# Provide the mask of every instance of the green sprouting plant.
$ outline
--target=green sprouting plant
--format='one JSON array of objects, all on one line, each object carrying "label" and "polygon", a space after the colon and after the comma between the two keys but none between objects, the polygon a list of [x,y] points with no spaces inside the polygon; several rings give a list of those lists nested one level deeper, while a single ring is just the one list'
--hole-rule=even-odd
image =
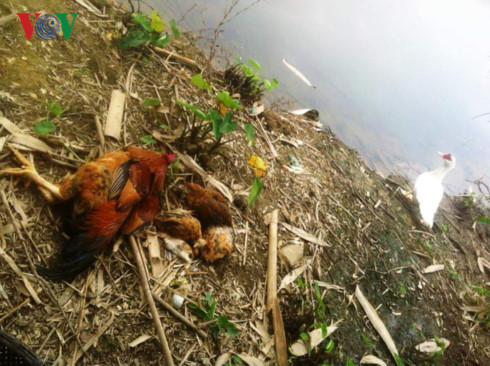
[{"label": "green sprouting plant", "polygon": [[477,219],[477,222],[490,226],[490,218],[486,216],[482,216]]},{"label": "green sprouting plant", "polygon": [[[129,30],[119,42],[118,46],[123,49],[132,48],[140,46],[149,43],[155,46],[163,48],[170,42],[170,36],[165,30],[164,32],[165,26],[164,21],[161,19],[156,10],[154,10],[149,16],[139,13],[132,13],[131,15],[134,26]],[[171,27],[174,37],[178,37],[179,33],[174,21],[171,21]]]},{"label": "green sprouting plant", "polygon": [[225,315],[220,315],[216,316],[215,312],[217,303],[212,298],[211,294],[207,291],[205,294],[205,299],[201,300],[201,304],[199,305],[192,303],[188,305],[191,310],[199,317],[204,320],[209,321],[216,321],[216,323],[211,330],[213,337],[216,339],[221,331],[223,331],[230,336],[235,337],[239,332],[235,325],[229,321]]},{"label": "green sprouting plant", "polygon": [[347,366],[355,366],[355,364],[353,360],[349,358],[347,358],[346,365]]},{"label": "green sprouting plant", "polygon": [[155,107],[160,105],[161,103],[160,99],[158,98],[146,98],[142,104],[142,106],[147,107]]},{"label": "green sprouting plant", "polygon": [[374,345],[367,336],[363,333],[361,333],[361,337],[364,343],[366,344],[370,351],[374,348]]},{"label": "green sprouting plant", "polygon": [[262,67],[257,60],[249,58],[244,62],[240,56],[235,59],[236,64],[226,71],[225,77],[230,81],[232,85],[238,92],[250,95],[251,96],[260,96],[265,89],[270,91],[279,88],[279,82],[274,78],[269,80],[261,75]]},{"label": "green sprouting plant", "polygon": [[232,359],[223,365],[226,366],[240,366],[244,365],[244,364],[241,359],[238,355],[234,355],[230,358]]},{"label": "green sprouting plant", "polygon": [[51,118],[55,118],[61,116],[63,112],[61,105],[57,102],[53,102],[51,103],[45,102],[44,105],[46,109],[47,114],[45,119],[40,121],[34,125],[34,132],[39,135],[46,135],[54,131],[57,128]]},{"label": "green sprouting plant", "polygon": [[156,142],[152,135],[145,135],[140,137],[140,141],[147,145],[154,145]]},{"label": "green sprouting plant", "polygon": [[402,284],[401,283],[399,287],[399,291],[398,293],[402,298],[406,296],[407,291],[404,285]]},{"label": "green sprouting plant", "polygon": [[252,206],[261,192],[263,188],[263,184],[260,178],[259,177],[255,177],[248,197],[247,204],[248,207]]},{"label": "green sprouting plant", "polygon": [[[182,138],[188,138],[188,142],[192,145],[206,140],[211,133],[215,143],[206,150],[209,154],[227,142],[223,140],[223,136],[237,129],[239,125],[233,118],[233,111],[241,110],[239,100],[235,99],[226,91],[221,91],[214,97],[218,103],[218,108],[205,111],[191,104],[180,101],[175,102],[186,110],[192,113],[192,120],[190,125],[183,133]],[[211,91],[212,87],[207,81],[203,79],[202,74],[194,74],[191,79],[191,83],[199,88],[207,91]],[[254,137],[253,126],[247,122],[241,125],[245,132],[246,137],[254,144]]]}]

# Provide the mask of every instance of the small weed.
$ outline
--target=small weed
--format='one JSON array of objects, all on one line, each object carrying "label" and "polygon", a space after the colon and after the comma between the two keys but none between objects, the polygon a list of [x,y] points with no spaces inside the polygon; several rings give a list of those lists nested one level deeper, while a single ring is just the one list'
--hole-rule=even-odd
[{"label": "small weed", "polygon": [[208,91],[212,89],[210,84],[209,84],[202,78],[202,74],[200,73],[198,73],[191,77],[191,83],[200,88]]},{"label": "small weed", "polygon": [[486,216],[482,216],[477,219],[477,222],[490,226],[490,218]]},{"label": "small weed", "polygon": [[353,360],[349,358],[348,358],[346,362],[346,366],[355,366],[355,364]]},{"label": "small weed", "polygon": [[403,298],[406,295],[407,291],[404,285],[402,284],[400,284],[399,289],[399,296]]},{"label": "small weed", "polygon": [[250,58],[245,62],[239,57],[237,57],[234,65],[225,71],[225,77],[230,83],[233,92],[240,93],[243,99],[259,100],[265,90],[269,90],[270,91],[279,88],[279,84],[277,79],[268,79],[263,77],[260,73],[262,71],[262,67],[258,61]]},{"label": "small weed", "polygon": [[45,119],[40,121],[34,125],[34,132],[38,135],[47,135],[52,132],[56,130],[56,127],[54,123],[50,118],[55,118],[61,116],[63,112],[61,105],[57,102],[50,103],[46,102],[44,104],[47,113]]},{"label": "small weed", "polygon": [[374,345],[367,336],[363,333],[361,333],[361,337],[363,341],[368,347],[371,351],[374,347]]},{"label": "small weed", "polygon": [[263,188],[263,184],[260,178],[259,177],[255,177],[252,187],[249,194],[247,202],[247,206],[252,206],[261,192]]},{"label": "small weed", "polygon": [[231,361],[230,361],[223,365],[225,366],[240,366],[244,365],[240,357],[236,355],[234,355],[231,357]]},{"label": "small weed", "polygon": [[[163,21],[159,16],[156,10],[154,10],[149,16],[139,13],[133,13],[132,16],[133,27],[129,30],[119,42],[119,47],[123,49],[134,48],[141,46],[141,45],[149,43],[155,46],[163,48],[170,42],[170,37],[168,33],[164,31],[165,25]],[[179,33],[174,21],[171,26],[174,37]]]},{"label": "small weed", "polygon": [[217,303],[212,298],[211,293],[205,292],[205,299],[201,301],[201,306],[192,303],[188,305],[191,310],[199,317],[204,320],[209,321],[216,320],[216,325],[212,329],[212,336],[216,339],[221,331],[223,331],[230,335],[230,336],[235,337],[239,332],[235,325],[229,321],[227,317],[223,315],[216,316],[215,312]]},{"label": "small weed", "polygon": [[147,107],[155,107],[161,104],[160,99],[156,98],[146,98],[142,104],[142,106]]},{"label": "small weed", "polygon": [[147,145],[154,145],[156,142],[152,135],[145,135],[141,137],[140,136],[140,141]]}]

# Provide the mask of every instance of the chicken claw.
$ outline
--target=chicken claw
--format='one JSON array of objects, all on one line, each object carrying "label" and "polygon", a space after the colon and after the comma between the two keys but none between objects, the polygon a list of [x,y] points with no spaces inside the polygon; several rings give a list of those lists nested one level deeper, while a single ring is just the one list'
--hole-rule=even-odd
[{"label": "chicken claw", "polygon": [[58,187],[41,177],[37,171],[33,163],[28,160],[27,158],[11,145],[9,143],[8,147],[19,161],[23,168],[11,168],[0,170],[0,175],[24,176],[28,178],[37,184],[43,196],[47,201],[51,203],[62,199],[60,192]]}]

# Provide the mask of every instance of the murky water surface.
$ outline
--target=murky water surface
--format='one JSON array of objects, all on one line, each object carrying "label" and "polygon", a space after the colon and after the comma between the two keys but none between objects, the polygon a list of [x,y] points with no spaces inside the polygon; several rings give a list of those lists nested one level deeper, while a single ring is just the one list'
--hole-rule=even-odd
[{"label": "murky water surface", "polygon": [[[490,111],[490,2],[485,0],[378,0],[374,1],[352,0],[264,0],[238,16],[224,26],[219,42],[229,53],[256,59],[261,63],[267,76],[279,78],[281,92],[295,100],[298,106],[319,109],[322,119],[344,142],[358,149],[370,166],[384,172],[399,171],[413,178],[419,173],[443,164],[436,151],[455,153],[458,167],[446,177],[448,192],[461,192],[469,186],[466,181],[485,177],[486,182],[490,182],[490,115],[475,117]],[[188,0],[145,0],[170,18],[175,17],[182,29],[196,31],[216,27],[229,0],[202,1]],[[304,73],[317,89],[310,88],[289,71],[281,61],[283,57]],[[238,8],[245,8],[251,1],[243,0]],[[211,32],[200,32],[203,37],[211,36]]]}]

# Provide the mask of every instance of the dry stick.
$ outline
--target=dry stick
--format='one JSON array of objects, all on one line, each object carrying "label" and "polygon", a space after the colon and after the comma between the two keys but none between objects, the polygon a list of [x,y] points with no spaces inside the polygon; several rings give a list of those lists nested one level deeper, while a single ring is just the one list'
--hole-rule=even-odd
[{"label": "dry stick", "polygon": [[277,300],[277,249],[278,217],[278,209],[276,209],[272,212],[272,216],[269,228],[268,266],[267,273],[267,304],[266,311],[268,312],[272,310],[274,335],[274,339],[277,362],[278,366],[288,366],[287,353],[287,346],[283,321],[281,316],[279,304]]},{"label": "dry stick", "polygon": [[360,303],[369,319],[387,346],[396,362],[399,354],[396,346],[390,334],[385,325],[374,308],[370,303],[365,297],[362,292],[358,286],[356,286],[355,295]]},{"label": "dry stick", "polygon": [[8,312],[1,318],[0,319],[0,323],[1,325],[2,321],[9,317],[9,316],[13,314],[26,305],[30,302],[30,298],[26,298],[22,303],[18,305],[14,308]]},{"label": "dry stick", "polygon": [[120,137],[122,121],[125,103],[125,99],[126,95],[119,90],[113,90],[111,95],[111,99],[107,117],[106,126],[105,125],[104,135],[119,140]]},{"label": "dry stick", "polygon": [[101,147],[102,151],[102,153],[105,153],[105,139],[100,120],[100,118],[97,114],[95,117],[95,124],[97,132]]},{"label": "dry stick", "polygon": [[11,14],[10,14],[1,18],[0,19],[0,26],[7,24],[17,18],[17,14],[13,13]]},{"label": "dry stick", "polygon": [[156,294],[152,292],[153,297],[157,301],[169,312],[176,318],[191,329],[197,333],[200,337],[204,338],[204,339],[208,337],[208,334],[203,331],[199,329],[184,316],[176,310],[168,303]]},{"label": "dry stick", "polygon": [[154,301],[152,295],[147,275],[143,261],[139,251],[138,245],[134,237],[132,234],[129,238],[134,256],[137,264],[141,285],[143,289],[147,302],[150,308],[157,332],[162,348],[164,354],[165,360],[167,366],[174,366],[174,364],[166,337],[163,328],[159,314]]},{"label": "dry stick", "polygon": [[247,251],[248,237],[249,225],[248,221],[246,221],[245,230],[245,239],[244,243],[243,260],[242,265],[245,266],[247,257]]},{"label": "dry stick", "polygon": [[260,131],[268,146],[271,152],[274,159],[277,158],[278,154],[275,148],[269,138],[262,125],[262,121],[257,117],[256,116],[257,124],[259,127],[259,131]]},{"label": "dry stick", "polygon": [[157,47],[153,47],[154,50],[158,53],[185,64],[189,66],[194,67],[200,70],[202,69],[198,64],[197,62],[193,60],[177,54],[175,52],[171,51],[161,48]]}]

